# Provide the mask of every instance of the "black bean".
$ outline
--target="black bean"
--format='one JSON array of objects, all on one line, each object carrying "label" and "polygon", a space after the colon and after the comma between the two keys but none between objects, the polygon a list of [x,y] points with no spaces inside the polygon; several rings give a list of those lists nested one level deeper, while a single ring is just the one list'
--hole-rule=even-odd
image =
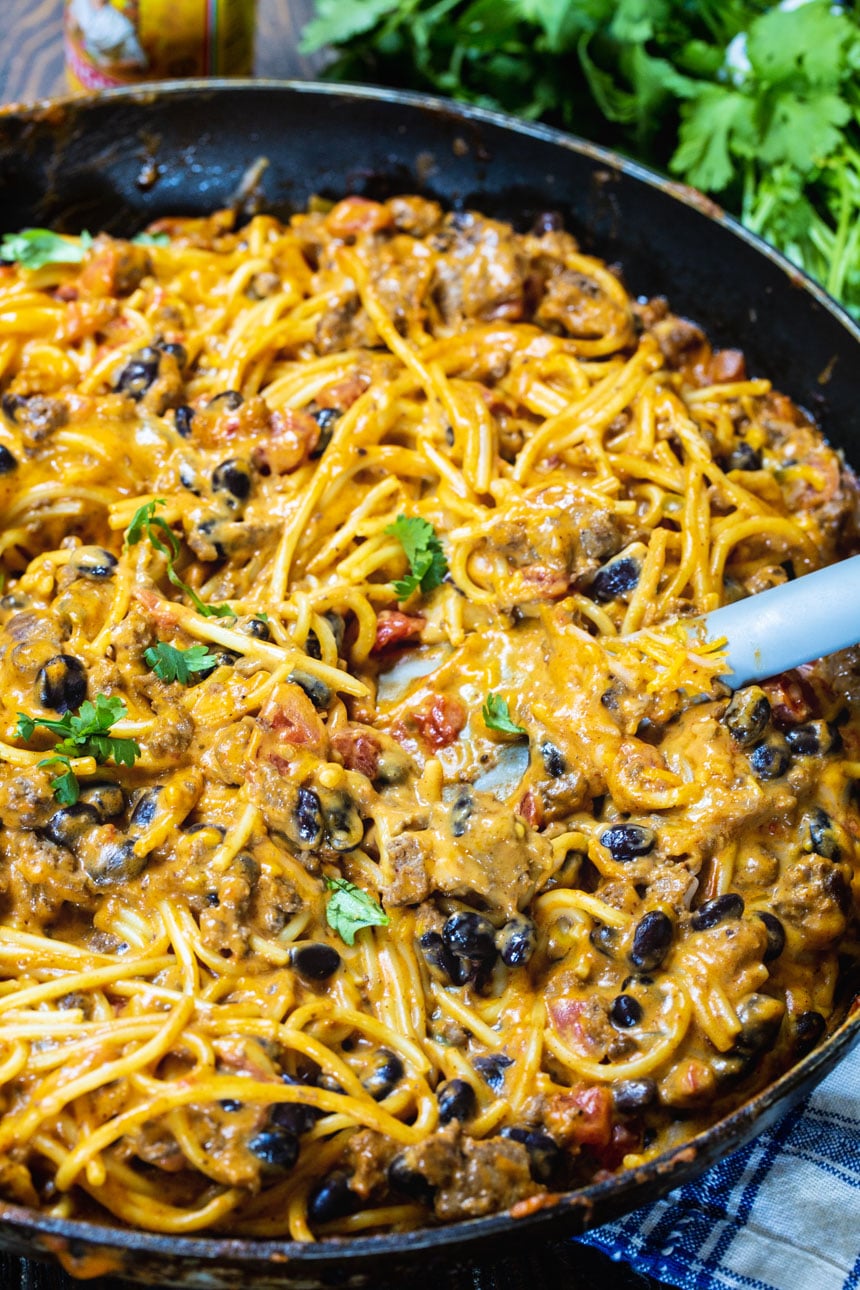
[{"label": "black bean", "polygon": [[396,1053],[384,1048],[378,1050],[374,1058],[373,1071],[362,1080],[365,1090],[376,1100],[382,1100],[391,1093],[403,1077],[404,1073],[404,1067],[401,1059]]},{"label": "black bean", "polygon": [[519,915],[512,918],[496,935],[496,945],[503,962],[509,967],[518,967],[527,964],[533,955],[537,942],[537,936],[534,923],[528,918]]},{"label": "black bean", "polygon": [[300,1148],[298,1138],[288,1130],[279,1126],[259,1131],[248,1143],[248,1148],[260,1161],[266,1172],[290,1171],[298,1159]]},{"label": "black bean", "polygon": [[299,787],[296,802],[292,817],[292,835],[299,845],[309,849],[318,846],[321,840],[323,826],[321,804],[318,796],[311,788]]},{"label": "black bean", "polygon": [[212,489],[217,492],[226,492],[239,501],[246,501],[250,494],[252,482],[250,465],[240,458],[231,458],[220,463],[213,472],[211,478]]},{"label": "black bean", "polygon": [[87,678],[84,666],[76,657],[65,654],[59,654],[48,660],[38,671],[37,682],[40,703],[45,707],[61,713],[77,710],[86,698]]},{"label": "black bean", "polygon": [[111,781],[97,782],[90,781],[81,785],[80,792],[80,800],[93,808],[101,821],[106,821],[121,814],[125,808],[126,801],[124,791],[120,785]]},{"label": "black bean", "polygon": [[495,929],[487,919],[472,911],[459,911],[448,918],[442,930],[443,939],[448,949],[457,956],[491,964],[496,958]]},{"label": "black bean", "polygon": [[182,825],[182,832],[191,835],[207,830],[213,830],[213,838],[212,843],[213,847],[218,845],[226,835],[226,830],[224,826],[207,822],[197,822]]},{"label": "black bean", "polygon": [[462,837],[468,829],[474,806],[474,798],[471,790],[468,786],[464,785],[458,788],[450,809],[450,826],[452,836],[456,838]]},{"label": "black bean", "polygon": [[326,710],[330,704],[332,699],[332,692],[329,686],[314,675],[301,669],[294,669],[287,678],[288,681],[299,686],[318,710]]},{"label": "black bean", "polygon": [[[311,1129],[316,1122],[324,1113],[317,1108],[295,1102],[293,1103],[279,1103],[272,1105],[268,1117],[270,1123],[277,1125],[298,1137]],[[301,1082],[287,1076],[283,1076],[284,1082],[290,1084],[296,1084]]]},{"label": "black bean", "polygon": [[251,637],[265,641],[271,640],[271,631],[266,621],[259,617],[252,617],[247,619],[241,620],[236,624],[236,630]]},{"label": "black bean", "polygon": [[423,1204],[432,1205],[435,1190],[426,1177],[409,1164],[406,1154],[402,1152],[393,1158],[388,1168],[387,1175],[389,1184],[393,1189],[410,1197]]},{"label": "black bean", "polygon": [[653,830],[645,826],[633,824],[614,824],[600,835],[600,843],[609,850],[613,858],[619,862],[628,862],[647,854],[654,848],[656,838]]},{"label": "black bean", "polygon": [[543,1132],[516,1127],[506,1127],[501,1130],[500,1136],[519,1143],[525,1146],[529,1159],[529,1166],[532,1177],[536,1182],[547,1184],[557,1175],[563,1156],[560,1148],[553,1138]]},{"label": "black bean", "polygon": [[117,559],[113,554],[97,546],[84,546],[73,552],[68,565],[76,572],[77,576],[90,578],[96,580],[103,580],[111,578],[114,574],[117,564]]},{"label": "black bean", "polygon": [[143,790],[135,800],[129,822],[129,828],[139,832],[144,830],[150,826],[155,818],[158,808],[158,798],[161,791],[160,786]]},{"label": "black bean", "polygon": [[639,560],[629,556],[623,556],[599,568],[593,578],[587,594],[598,603],[606,603],[629,594],[637,585],[641,570]]},{"label": "black bean", "polygon": [[736,691],[723,716],[723,721],[735,741],[742,747],[750,747],[763,735],[771,719],[771,707],[769,699],[763,690],[756,686],[752,686]]},{"label": "black bean", "polygon": [[233,390],[228,390],[221,392],[213,397],[207,405],[207,408],[214,408],[219,411],[226,409],[228,411],[236,411],[244,402],[244,398],[240,392]]},{"label": "black bean", "polygon": [[115,379],[113,386],[115,392],[124,393],[137,402],[142,398],[158,377],[161,356],[158,350],[153,347],[146,347],[132,354]]},{"label": "black bean", "polygon": [[567,771],[567,762],[562,752],[555,744],[547,740],[540,744],[540,751],[546,771],[552,778],[559,778]]},{"label": "black bean", "polygon": [[691,919],[691,926],[696,932],[712,928],[727,919],[738,919],[742,917],[744,910],[744,900],[739,894],[729,892],[704,903],[693,915]]},{"label": "black bean", "polygon": [[391,786],[403,783],[408,777],[410,766],[409,758],[403,751],[397,748],[390,748],[381,750],[377,764],[376,772],[373,777],[374,783],[383,786]]},{"label": "black bean", "polygon": [[745,441],[741,441],[734,449],[730,455],[726,464],[726,470],[756,471],[761,469],[762,461],[760,452],[754,449]]},{"label": "black bean", "polygon": [[91,805],[79,801],[71,805],[60,809],[51,816],[44,827],[44,835],[51,841],[61,846],[72,848],[83,836],[100,823],[99,817],[96,811]]},{"label": "black bean", "polygon": [[84,857],[84,867],[91,882],[97,887],[101,887],[124,883],[136,877],[146,868],[148,857],[138,857],[134,851],[134,841],[131,839],[109,841],[102,845],[95,857]]},{"label": "black bean", "polygon": [[160,343],[158,347],[165,354],[170,355],[174,358],[181,372],[187,367],[188,361],[187,351],[183,345],[177,342]]},{"label": "black bean", "polygon": [[18,463],[15,457],[5,445],[0,445],[0,475],[9,473],[17,467]]},{"label": "black bean", "polygon": [[734,1051],[744,1058],[753,1058],[770,1049],[781,1027],[785,1007],[780,1001],[765,995],[752,993],[737,1006],[737,1014],[742,1026],[742,1030],[735,1040]]},{"label": "black bean", "polygon": [[323,455],[331,440],[336,422],[342,414],[340,410],[333,408],[324,408],[317,410],[311,414],[316,421],[320,429],[318,441],[314,448],[309,454],[310,459],[317,459]]},{"label": "black bean", "polygon": [[841,857],[841,848],[839,844],[833,822],[827,813],[820,808],[816,808],[805,817],[805,834],[802,838],[804,849],[809,850],[827,859],[838,861]]},{"label": "black bean", "polygon": [[589,940],[592,946],[610,959],[614,959],[617,947],[617,930],[607,925],[599,924],[593,928],[589,934]]},{"label": "black bean", "polygon": [[192,466],[188,463],[183,461],[179,465],[178,474],[181,485],[196,496],[201,496],[200,478]]},{"label": "black bean", "polygon": [[290,958],[291,965],[300,976],[313,981],[327,980],[336,972],[341,962],[341,956],[335,948],[325,943],[313,942],[303,942],[292,947]]},{"label": "black bean", "polygon": [[657,1096],[657,1086],[655,1081],[649,1078],[615,1081],[611,1086],[614,1107],[621,1113],[631,1113],[639,1111],[652,1104]]},{"label": "black bean", "polygon": [[666,914],[658,910],[647,912],[635,928],[632,950],[629,957],[634,966],[650,971],[658,967],[665,957],[671,944],[674,932],[673,924]]},{"label": "black bean", "polygon": [[824,755],[832,750],[836,742],[833,731],[828,723],[824,721],[813,721],[793,727],[786,732],[786,739],[792,753],[797,756],[807,756]]},{"label": "black bean", "polygon": [[500,1093],[504,1087],[506,1069],[513,1064],[513,1060],[503,1054],[494,1054],[489,1056],[476,1058],[473,1062],[474,1067],[494,1092]]},{"label": "black bean", "polygon": [[335,851],[342,852],[350,851],[359,845],[365,835],[363,822],[349,794],[344,790],[326,792],[321,799],[321,807],[326,836],[326,845]]},{"label": "black bean", "polygon": [[638,1024],[642,1017],[642,1005],[630,994],[620,994],[614,998],[609,1010],[609,1018],[613,1025],[620,1028],[629,1028]]},{"label": "black bean", "polygon": [[471,966],[468,960],[460,959],[448,949],[439,932],[427,931],[418,939],[418,945],[429,968],[435,971],[445,982],[449,981],[457,985],[465,984],[471,974]]},{"label": "black bean", "polygon": [[778,734],[772,734],[768,739],[755,747],[749,755],[750,764],[757,777],[764,780],[776,779],[785,774],[789,767],[791,758],[788,745],[784,737]]},{"label": "black bean", "polygon": [[477,1108],[477,1098],[473,1087],[466,1081],[455,1078],[440,1084],[436,1091],[439,1110],[439,1120],[441,1124],[446,1124],[454,1120],[467,1121],[475,1115]]},{"label": "black bean", "polygon": [[18,414],[22,407],[26,406],[26,400],[19,395],[15,395],[6,390],[0,397],[0,406],[5,416],[15,424],[18,423]]},{"label": "black bean", "polygon": [[339,654],[343,647],[345,632],[345,622],[343,616],[333,611],[327,611],[323,616],[331,631]]},{"label": "black bean", "polygon": [[192,431],[192,423],[194,415],[194,409],[188,405],[181,405],[175,409],[174,415],[175,423],[175,427],[180,436],[186,439],[190,438]]},{"label": "black bean", "polygon": [[797,1016],[795,1022],[795,1036],[794,1049],[796,1057],[803,1056],[814,1048],[822,1038],[826,1030],[826,1022],[824,1017],[816,1011],[806,1011]]},{"label": "black bean", "polygon": [[243,1103],[236,1099],[228,1098],[219,1100],[219,1105],[226,1113],[231,1114],[236,1113],[243,1108]]},{"label": "black bean", "polygon": [[308,1219],[313,1223],[325,1223],[352,1213],[358,1207],[359,1199],[349,1186],[349,1174],[339,1170],[331,1173],[316,1186],[309,1196],[307,1209]]},{"label": "black bean", "polygon": [[758,916],[764,924],[767,932],[767,946],[763,958],[764,963],[768,963],[779,958],[784,949],[786,941],[786,934],[782,923],[776,916],[768,911],[759,911]]}]

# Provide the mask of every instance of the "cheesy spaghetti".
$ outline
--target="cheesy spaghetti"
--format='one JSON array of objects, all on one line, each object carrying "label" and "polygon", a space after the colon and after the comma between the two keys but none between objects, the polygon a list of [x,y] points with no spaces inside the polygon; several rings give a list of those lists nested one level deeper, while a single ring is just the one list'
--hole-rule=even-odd
[{"label": "cheesy spaghetti", "polygon": [[161,219],[140,241],[63,239],[43,264],[0,269],[0,563],[6,580],[0,606],[0,1193],[56,1215],[99,1217],[170,1234],[214,1230],[303,1240],[481,1216],[636,1165],[695,1133],[777,1075],[822,1037],[833,1009],[841,955],[857,955],[858,657],[853,651],[728,696],[719,646],[688,633],[688,619],[838,559],[856,549],[856,480],[802,412],[662,302],[631,299],[616,272],[582,251],[551,215],[524,234],[474,212],[447,213],[417,196],[377,203],[352,197],[291,219]]}]

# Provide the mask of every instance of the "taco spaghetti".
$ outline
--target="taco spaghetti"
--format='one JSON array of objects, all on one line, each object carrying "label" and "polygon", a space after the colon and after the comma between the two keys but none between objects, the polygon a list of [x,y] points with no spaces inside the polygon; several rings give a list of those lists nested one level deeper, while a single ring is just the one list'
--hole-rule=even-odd
[{"label": "taco spaghetti", "polygon": [[549,215],[524,234],[490,218],[405,197],[320,204],[285,224],[263,214],[237,230],[230,215],[157,221],[141,241],[66,239],[41,267],[0,269],[0,676],[0,1194],[58,1215],[100,1217],[171,1234],[216,1230],[303,1240],[481,1216],[633,1166],[690,1137],[786,1069],[825,1034],[843,955],[856,957],[860,671],[854,650],[729,696],[719,644],[691,637],[685,620],[853,553],[859,503],[854,477],[801,410],[658,300],[639,301]]}]

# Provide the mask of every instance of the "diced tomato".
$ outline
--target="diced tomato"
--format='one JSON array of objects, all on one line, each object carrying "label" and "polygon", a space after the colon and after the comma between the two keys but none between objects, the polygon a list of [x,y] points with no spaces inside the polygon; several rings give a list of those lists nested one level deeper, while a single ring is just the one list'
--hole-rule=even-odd
[{"label": "diced tomato", "polygon": [[419,615],[408,615],[398,610],[382,610],[378,615],[376,637],[372,652],[376,653],[388,647],[419,637],[426,621]]},{"label": "diced tomato", "polygon": [[807,722],[819,714],[819,704],[814,689],[798,670],[792,670],[762,682],[762,687],[770,700],[775,724],[779,727],[784,728]]},{"label": "diced tomato", "polygon": [[459,700],[451,696],[435,694],[420,709],[410,715],[425,743],[436,751],[453,743],[466,724],[467,714],[465,707]]},{"label": "diced tomato", "polygon": [[371,731],[353,728],[349,728],[336,733],[331,739],[331,747],[341,758],[345,767],[373,779],[377,772],[381,748]]},{"label": "diced tomato", "polygon": [[522,798],[517,809],[517,813],[528,825],[539,830],[543,823],[543,806],[541,800],[530,788]]},{"label": "diced tomato", "polygon": [[594,1154],[604,1168],[611,1171],[617,1169],[621,1164],[625,1156],[640,1149],[641,1143],[640,1134],[634,1131],[629,1125],[622,1123],[617,1123],[612,1126],[610,1141],[606,1146],[594,1148]]},{"label": "diced tomato", "polygon": [[605,1086],[587,1086],[556,1094],[549,1098],[544,1118],[547,1130],[558,1141],[565,1146],[578,1145],[600,1150],[608,1148],[612,1138],[612,1124],[613,1106],[611,1093]]},{"label": "diced tomato", "polygon": [[319,437],[319,425],[311,415],[303,411],[286,408],[270,414],[269,420],[270,434],[265,441],[253,449],[252,458],[257,469],[266,474],[283,475],[295,470],[315,447]]},{"label": "diced tomato", "polygon": [[276,687],[260,711],[259,722],[263,729],[279,734],[283,742],[298,747],[305,747],[320,753],[324,752],[326,741],[325,728],[310,699],[299,686],[286,682]]}]

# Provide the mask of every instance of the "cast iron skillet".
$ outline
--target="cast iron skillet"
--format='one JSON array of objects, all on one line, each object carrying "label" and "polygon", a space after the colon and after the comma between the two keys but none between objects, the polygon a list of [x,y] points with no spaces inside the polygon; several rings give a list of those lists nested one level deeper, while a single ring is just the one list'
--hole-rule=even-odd
[{"label": "cast iron skillet", "polygon": [[[83,227],[128,235],[162,213],[203,213],[227,204],[288,214],[316,194],[334,197],[353,191],[380,198],[399,192],[427,192],[451,206],[469,205],[524,226],[540,211],[559,210],[584,247],[622,265],[627,285],[636,294],[667,294],[675,310],[700,322],[717,344],[742,346],[751,368],[813,412],[830,440],[860,464],[860,331],[821,290],[696,192],[668,182],[614,154],[558,132],[425,97],[378,90],[293,83],[183,82],[0,113],[0,232],[41,224],[76,233]],[[524,1242],[572,1234],[622,1214],[688,1180],[768,1126],[809,1090],[860,1038],[860,1014],[855,1013],[797,1067],[738,1111],[689,1143],[634,1171],[556,1199],[517,1221],[504,1214],[421,1232],[302,1245],[291,1242],[172,1237],[56,1219],[0,1202],[0,1243],[22,1254],[58,1256],[68,1270],[87,1277],[107,1272],[166,1285],[214,1288],[358,1286],[459,1260],[496,1258]],[[846,1018],[857,983],[844,982],[842,1014]],[[252,168],[261,156],[269,161],[261,175]]]}]

